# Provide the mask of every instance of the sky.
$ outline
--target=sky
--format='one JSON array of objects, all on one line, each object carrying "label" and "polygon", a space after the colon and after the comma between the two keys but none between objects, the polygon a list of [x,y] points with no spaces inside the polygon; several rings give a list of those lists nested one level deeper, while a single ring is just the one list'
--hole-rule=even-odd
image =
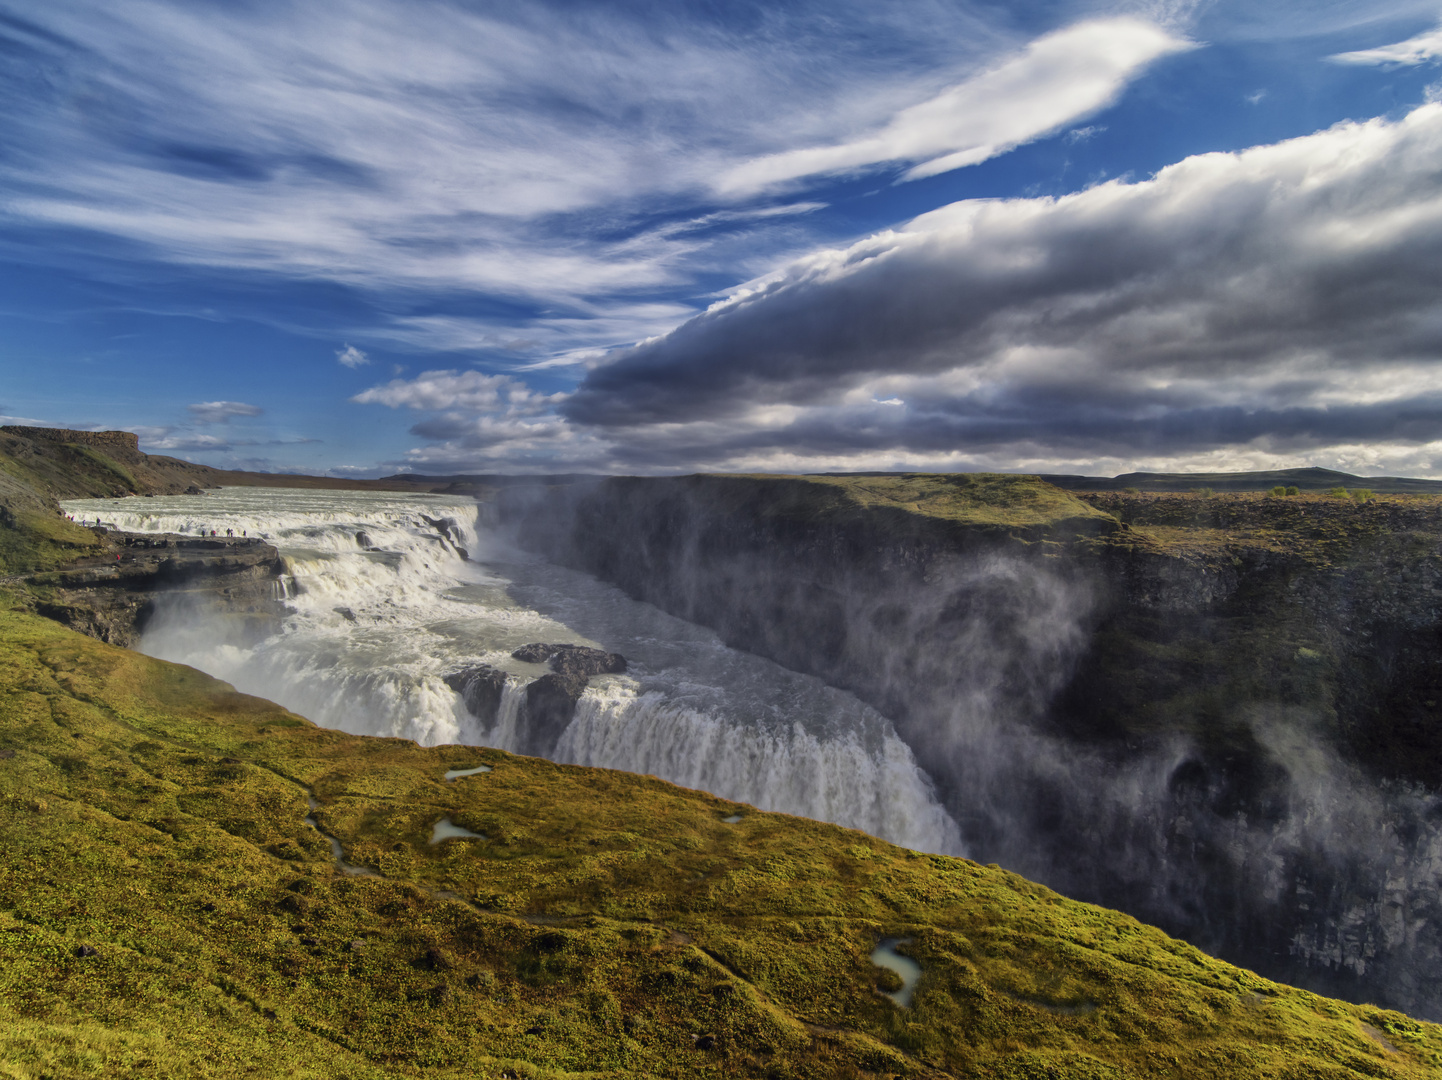
[{"label": "sky", "polygon": [[1317,465],[1367,475],[1442,476],[1442,4],[1392,0],[1135,0],[1129,1],[557,0],[498,5],[455,0],[156,0],[0,3],[0,422],[137,431],[143,449],[222,467],[364,476],[462,473],[926,470],[1090,473],[1240,470]]}]

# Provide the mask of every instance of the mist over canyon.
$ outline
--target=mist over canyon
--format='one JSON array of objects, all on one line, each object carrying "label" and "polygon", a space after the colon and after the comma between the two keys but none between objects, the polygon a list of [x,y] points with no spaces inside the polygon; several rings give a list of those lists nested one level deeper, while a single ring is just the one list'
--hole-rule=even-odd
[{"label": "mist over canyon", "polygon": [[[719,632],[723,639],[850,689],[887,715],[933,779],[973,858],[997,862],[1069,894],[1126,910],[1220,955],[1301,985],[1439,1015],[1438,877],[1442,870],[1442,804],[1436,796],[1438,525],[1436,511],[1347,507],[1296,504],[1112,495],[1105,515],[1082,501],[1027,521],[1025,513],[964,522],[914,513],[927,499],[989,478],[914,478],[912,485],[880,476],[864,510],[866,479],[848,478],[864,495],[807,480],[699,477],[682,480],[615,479],[546,494],[503,493],[503,518],[517,522],[523,542]],[[999,478],[992,502],[1025,504],[1021,478]],[[1296,549],[1276,543],[1277,518],[1290,516]],[[1189,547],[1156,541],[1181,525],[1193,526]],[[1129,521],[1156,526],[1150,543],[1132,535]]]}]

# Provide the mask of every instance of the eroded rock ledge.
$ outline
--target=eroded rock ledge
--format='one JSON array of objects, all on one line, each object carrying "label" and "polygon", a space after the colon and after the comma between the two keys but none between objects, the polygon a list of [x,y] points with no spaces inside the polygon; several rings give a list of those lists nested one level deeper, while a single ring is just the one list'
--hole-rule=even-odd
[{"label": "eroded rock ledge", "polygon": [[175,534],[129,534],[96,529],[105,552],[63,570],[33,575],[26,580],[34,595],[36,612],[110,644],[133,646],[164,596],[203,612],[222,612],[245,623],[256,635],[272,630],[284,610],[278,581],[283,565],[277,548],[256,538],[225,537],[205,538]]},{"label": "eroded rock ledge", "polygon": [[[512,657],[527,663],[546,663],[552,670],[529,683],[526,687],[518,731],[522,741],[520,752],[535,756],[546,756],[553,751],[559,738],[574,717],[577,704],[592,676],[603,674],[621,674],[627,670],[627,660],[619,654],[576,644],[531,643],[514,650]],[[476,663],[444,677],[445,683],[462,696],[468,710],[488,726],[496,723],[507,678],[505,673],[489,665]]]}]

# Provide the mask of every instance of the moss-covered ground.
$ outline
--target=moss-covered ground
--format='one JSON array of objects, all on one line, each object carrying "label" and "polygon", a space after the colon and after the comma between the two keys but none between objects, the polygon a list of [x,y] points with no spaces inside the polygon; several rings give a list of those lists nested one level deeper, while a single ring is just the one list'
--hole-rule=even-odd
[{"label": "moss-covered ground", "polygon": [[[1012,1077],[1430,1077],[1442,1073],[1442,1028],[1266,982],[1114,912],[1074,902],[995,868],[907,851],[838,827],[750,809],[645,777],[554,764],[482,748],[429,747],[327,731],[194,671],[101,644],[4,604],[0,624],[0,1074],[9,1077],[941,1076]],[[907,1010],[880,994],[869,954],[881,937],[900,937],[924,971]],[[306,814],[375,877],[344,873]],[[485,837],[428,841],[442,816]],[[483,764],[494,771],[447,783],[445,769]]]},{"label": "moss-covered ground", "polygon": [[1317,492],[1286,496],[1261,492],[1201,493],[1104,492],[1080,494],[1078,499],[1128,525],[1129,535],[1113,535],[1114,542],[1129,543],[1160,554],[1209,560],[1277,556],[1293,559],[1300,568],[1321,569],[1348,563],[1360,549],[1424,534],[1433,539],[1442,527],[1442,496],[1421,494],[1373,495],[1363,500]]},{"label": "moss-covered ground", "polygon": [[998,474],[893,474],[830,475],[708,474],[669,478],[611,477],[602,482],[606,497],[612,503],[624,503],[628,496],[654,504],[688,496],[710,516],[723,518],[729,513],[760,520],[780,520],[799,525],[859,526],[877,535],[917,533],[918,529],[953,531],[962,526],[980,535],[1004,532],[1074,535],[1088,535],[1116,530],[1115,516],[1033,476]]}]

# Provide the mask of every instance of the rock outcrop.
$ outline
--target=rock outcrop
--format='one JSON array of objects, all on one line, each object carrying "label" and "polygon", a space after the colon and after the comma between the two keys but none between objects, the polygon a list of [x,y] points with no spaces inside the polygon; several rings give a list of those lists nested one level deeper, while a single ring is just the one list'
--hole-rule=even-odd
[{"label": "rock outcrop", "polygon": [[498,712],[507,678],[504,672],[485,664],[475,664],[444,676],[443,681],[453,690],[460,695],[468,711],[487,727],[494,726],[498,718]]},{"label": "rock outcrop", "polygon": [[586,679],[601,674],[623,674],[627,669],[627,662],[623,656],[595,648],[570,644],[556,644],[534,643],[517,648],[512,654],[512,658],[531,663],[547,663],[557,675]]},{"label": "rock outcrop", "polygon": [[[548,664],[551,671],[526,684],[517,730],[520,738],[519,752],[533,756],[546,756],[552,753],[561,735],[574,718],[576,707],[590,680],[595,675],[625,673],[628,664],[623,656],[599,649],[573,644],[530,643],[512,652],[513,658],[527,663]],[[507,678],[506,674],[488,665],[477,663],[445,676],[443,681],[461,696],[469,712],[487,726],[495,725]]]},{"label": "rock outcrop", "polygon": [[576,707],[592,675],[625,673],[627,662],[621,655],[579,645],[531,643],[512,652],[513,658],[531,663],[547,663],[553,671],[527,684],[519,729],[522,736],[520,752],[537,756],[547,756],[553,752],[562,734],[574,719]]},{"label": "rock outcrop", "polygon": [[106,554],[89,557],[62,570],[33,575],[27,579],[37,612],[110,644],[134,646],[162,596],[198,611],[222,613],[232,625],[240,624],[245,636],[259,637],[275,631],[284,609],[277,580],[283,568],[277,549],[255,538],[201,538],[181,535],[117,533],[96,529]]}]

